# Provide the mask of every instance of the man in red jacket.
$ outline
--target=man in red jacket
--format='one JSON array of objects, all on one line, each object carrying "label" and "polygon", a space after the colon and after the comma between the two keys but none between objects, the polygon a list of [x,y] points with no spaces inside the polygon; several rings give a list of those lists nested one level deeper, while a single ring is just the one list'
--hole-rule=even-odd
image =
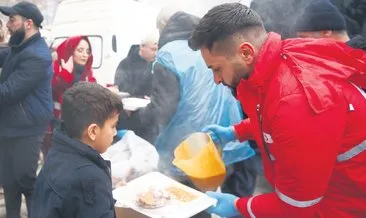
[{"label": "man in red jacket", "polygon": [[212,9],[203,17],[193,33],[190,44],[193,49],[200,49],[208,67],[213,70],[215,82],[224,84],[236,90],[237,96],[249,118],[232,127],[208,126],[206,130],[217,144],[223,144],[228,141],[255,139],[262,153],[265,175],[275,192],[248,198],[242,198],[222,193],[207,193],[218,200],[218,204],[208,211],[224,217],[242,215],[246,217],[281,217],[300,218],[322,217],[331,218],[340,217],[345,218],[366,217],[366,127],[366,96],[359,87],[366,86],[366,54],[361,50],[352,49],[343,43],[325,39],[296,39],[282,40],[277,33],[266,33],[261,20],[256,12],[238,3],[220,5]]}]

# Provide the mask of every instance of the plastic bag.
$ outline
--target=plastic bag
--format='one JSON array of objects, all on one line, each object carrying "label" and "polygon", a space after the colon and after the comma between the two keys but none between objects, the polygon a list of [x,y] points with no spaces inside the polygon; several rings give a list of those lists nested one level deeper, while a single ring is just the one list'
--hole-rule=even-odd
[{"label": "plastic bag", "polygon": [[202,133],[194,133],[184,141],[175,149],[174,153],[175,159],[173,160],[173,164],[187,174],[196,187],[203,191],[216,190],[224,182],[226,174],[226,170],[224,162],[221,156],[221,150],[217,149],[214,143],[208,134]]},{"label": "plastic bag", "polygon": [[[221,84],[219,85],[215,84],[212,71],[208,68],[199,51],[193,51],[189,48],[187,40],[177,40],[166,44],[159,50],[157,57],[157,62],[176,75],[179,82],[180,100],[177,109],[172,117],[166,125],[161,126],[161,130],[157,139],[155,145],[161,157],[161,166],[172,175],[177,176],[183,176],[183,173],[171,164],[173,160],[173,154],[176,147],[193,133],[198,132],[207,125],[215,124],[227,127],[239,123],[243,120],[243,116],[241,107],[239,103],[234,97],[229,89]],[[250,146],[248,142],[243,142],[235,141],[223,145],[223,159],[226,165],[229,165],[247,159],[255,155],[255,151]]]},{"label": "plastic bag", "polygon": [[102,154],[102,157],[107,160],[111,161],[111,167],[112,179],[114,184],[122,182],[127,182],[133,179],[143,175],[149,172],[155,171],[158,166],[159,156],[154,146],[148,142],[138,136],[132,131],[127,131],[121,140],[116,143],[108,148],[106,152]]}]

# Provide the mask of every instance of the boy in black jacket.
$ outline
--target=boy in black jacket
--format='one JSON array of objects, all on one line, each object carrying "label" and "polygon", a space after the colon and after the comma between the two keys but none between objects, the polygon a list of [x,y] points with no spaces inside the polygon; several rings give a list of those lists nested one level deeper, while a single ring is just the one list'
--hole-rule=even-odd
[{"label": "boy in black jacket", "polygon": [[112,187],[110,169],[109,164],[100,156],[111,144],[116,133],[116,126],[118,119],[119,113],[122,109],[122,103],[119,97],[96,83],[79,83],[66,91],[63,97],[62,112],[62,118],[63,122],[61,130],[55,130],[53,137],[53,146],[42,169],[37,180],[35,191],[30,214],[30,218],[53,218],[57,217],[78,218],[86,217],[91,218],[101,217],[108,218],[115,217],[114,208],[114,200],[112,194]]}]

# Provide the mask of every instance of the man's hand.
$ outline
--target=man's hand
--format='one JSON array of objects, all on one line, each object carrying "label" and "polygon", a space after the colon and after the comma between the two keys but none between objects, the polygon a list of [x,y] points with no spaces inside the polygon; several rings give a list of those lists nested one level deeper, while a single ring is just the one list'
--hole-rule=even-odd
[{"label": "man's hand", "polygon": [[211,214],[215,214],[221,217],[231,217],[240,215],[240,213],[236,208],[236,203],[238,199],[238,197],[234,196],[234,195],[216,192],[205,192],[208,196],[217,200],[217,202],[216,206],[213,206],[208,209],[207,208],[207,212]]},{"label": "man's hand", "polygon": [[229,142],[234,141],[235,141],[235,135],[234,130],[232,126],[228,127],[224,127],[217,125],[211,125],[204,127],[202,130],[202,132],[209,134],[213,141],[216,145],[220,145],[222,146]]},{"label": "man's hand", "polygon": [[61,67],[66,70],[70,73],[72,73],[74,68],[74,63],[73,58],[71,55],[67,62],[64,61],[66,60],[61,59]]}]

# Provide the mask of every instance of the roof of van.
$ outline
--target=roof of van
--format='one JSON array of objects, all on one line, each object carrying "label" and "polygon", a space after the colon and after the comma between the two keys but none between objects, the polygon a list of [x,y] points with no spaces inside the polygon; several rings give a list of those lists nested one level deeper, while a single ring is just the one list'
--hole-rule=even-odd
[{"label": "roof of van", "polygon": [[142,18],[146,16],[146,13],[157,14],[157,10],[148,5],[144,3],[133,0],[63,0],[56,11],[56,15],[54,19],[53,26],[63,24],[68,24],[72,23],[92,21],[101,20],[109,20],[112,22],[120,22],[120,19],[125,19],[133,15],[136,17],[138,14]]}]

